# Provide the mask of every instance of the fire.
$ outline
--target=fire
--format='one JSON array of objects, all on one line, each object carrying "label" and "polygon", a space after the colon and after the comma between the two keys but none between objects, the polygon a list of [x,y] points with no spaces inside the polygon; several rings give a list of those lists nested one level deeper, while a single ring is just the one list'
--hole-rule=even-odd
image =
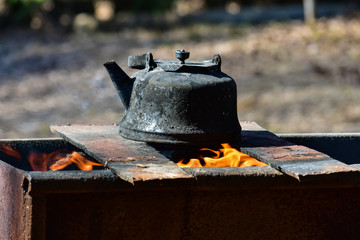
[{"label": "fire", "polygon": [[201,155],[200,154],[199,158],[192,158],[187,162],[183,159],[178,162],[177,161],[177,165],[181,167],[234,167],[257,166],[266,166],[268,165],[255,159],[246,154],[240,152],[236,149],[231,147],[229,143],[224,143],[220,145],[224,148],[219,149],[218,151],[206,148],[203,148],[198,151],[202,152],[209,151],[215,156],[209,157]]},{"label": "fire", "polygon": [[[31,167],[35,171],[46,171],[50,170],[55,171],[63,169],[74,162],[78,167],[80,169],[84,171],[89,171],[93,169],[93,166],[103,166],[99,163],[93,162],[89,160],[75,151],[71,151],[63,149],[59,149],[50,153],[38,153],[31,150],[28,157],[28,161]],[[21,161],[22,159],[21,154],[17,151],[13,149],[6,145],[1,145],[0,150],[6,154],[17,159]]]},{"label": "fire", "polygon": [[50,169],[54,171],[63,169],[64,168],[72,163],[75,163],[79,168],[80,169],[84,171],[89,171],[93,169],[93,166],[103,166],[99,163],[97,163],[90,161],[83,156],[78,153],[79,152],[74,151],[70,154],[69,154],[64,158],[62,158],[57,161],[49,167]]},{"label": "fire", "polygon": [[0,148],[1,151],[5,153],[5,154],[14,158],[20,161],[21,161],[21,157],[22,158],[19,152],[6,145],[1,145]]}]

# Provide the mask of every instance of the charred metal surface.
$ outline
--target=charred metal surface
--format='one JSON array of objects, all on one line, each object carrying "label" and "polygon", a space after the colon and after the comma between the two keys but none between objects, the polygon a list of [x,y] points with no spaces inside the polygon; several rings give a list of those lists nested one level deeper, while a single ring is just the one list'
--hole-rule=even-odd
[{"label": "charred metal surface", "polygon": [[[273,168],[269,166],[263,167],[257,167],[253,166],[255,167],[244,167],[240,168],[228,167],[213,167],[209,168],[199,167],[183,168],[184,171],[188,173],[197,178],[198,177],[204,176],[209,177],[218,177],[239,176],[246,177],[250,176],[255,177],[268,177],[273,178],[281,176],[283,176],[283,174]],[[291,179],[287,177],[287,180]]]},{"label": "charred metal surface", "polygon": [[295,144],[303,145],[321,152],[323,152],[335,159],[339,160],[347,164],[360,164],[360,133],[287,133],[285,134],[276,134],[280,137]]},{"label": "charred metal surface", "polygon": [[45,153],[49,153],[57,150],[64,149],[75,151],[79,151],[75,147],[61,138],[47,138],[37,139],[34,138],[30,139],[0,139],[0,145],[4,145],[8,146],[18,152],[19,152],[23,159],[16,159],[12,157],[7,156],[0,150],[0,159],[5,162],[17,168],[27,171],[32,171],[31,167],[29,163],[26,159],[30,151]]},{"label": "charred metal surface", "polygon": [[243,167],[239,168],[229,167],[212,167],[208,168],[200,167],[184,168],[184,171],[193,176],[196,180],[196,185],[205,188],[210,189],[214,187],[220,187],[224,189],[233,187],[242,188],[246,189],[249,186],[254,189],[259,188],[264,188],[277,186],[280,188],[292,187],[290,188],[299,187],[299,182],[291,177],[285,175],[280,172],[269,166],[265,167]]},{"label": "charred metal surface", "polygon": [[46,239],[154,239],[324,239],[358,239],[360,235],[360,224],[357,219],[360,214],[360,209],[358,202],[360,195],[359,188],[330,188],[277,189],[272,187],[252,188],[246,189],[234,187],[230,188],[194,189],[177,187],[170,189],[149,188],[141,191],[134,190],[102,193],[62,194],[48,194],[48,213],[46,231]]},{"label": "charred metal surface", "polygon": [[24,191],[22,187],[25,178],[23,173],[19,170],[1,161],[0,162],[0,239],[16,240],[25,238],[25,220],[24,218],[25,210],[23,206],[24,196]]},{"label": "charred metal surface", "polygon": [[[185,178],[144,181],[140,181],[133,185],[119,178],[109,170],[43,172],[23,171],[0,160],[0,239],[32,239],[36,240],[53,239],[65,239],[69,240],[92,239],[106,240],[111,239],[360,239],[360,224],[358,220],[360,213],[360,178],[347,178],[348,172],[342,172],[344,178],[301,182],[270,167],[218,168],[195,168],[183,169],[192,179]],[[64,146],[65,141],[59,139],[29,140],[29,147]],[[27,141],[5,141],[17,150],[25,147]],[[146,169],[146,164],[136,163],[138,169]],[[249,129],[255,131],[253,123],[248,123]],[[137,156],[146,151],[138,150]],[[90,131],[93,137],[99,135]],[[129,154],[135,149],[127,149]],[[104,131],[104,139],[108,133]],[[324,161],[314,161],[319,164]]]},{"label": "charred metal surface", "polygon": [[236,106],[236,89],[235,82],[229,77],[223,73],[219,72],[214,72],[206,74],[192,74],[185,72],[176,73],[154,70],[143,76],[137,76],[142,81],[135,81],[132,96],[131,94],[130,105],[126,114],[120,124],[120,134],[129,139],[148,142],[186,144],[196,145],[222,142],[226,140],[233,140],[237,139],[241,129],[237,119]]},{"label": "charred metal surface", "polygon": [[201,61],[188,61],[184,59],[191,53],[180,50],[177,55],[180,60],[154,60],[151,53],[129,57],[129,67],[145,69],[133,74],[130,79],[118,65],[113,61],[104,64],[127,111],[119,126],[119,134],[128,139],[153,143],[198,145],[219,143],[227,141],[238,141],[241,129],[237,116],[236,99],[236,83],[232,78],[221,71],[221,60],[220,55],[214,55],[213,59]]},{"label": "charred metal surface", "polygon": [[[51,128],[67,140],[107,166],[116,174],[123,179],[130,182],[165,179],[192,178],[179,167],[159,153],[153,148],[145,143],[127,140],[117,135],[118,125],[99,126],[93,125],[73,125],[71,126],[54,126]],[[255,158],[268,164],[272,167],[285,174],[295,178],[301,181],[313,179],[314,176],[326,178],[336,175],[344,177],[344,173],[348,173],[349,177],[358,177],[359,173],[358,169],[345,164],[332,158],[325,154],[301,145],[296,145],[278,137],[262,128],[253,122],[242,122],[242,140],[239,144],[241,147],[241,151]],[[213,170],[205,170],[210,172]]]},{"label": "charred metal surface", "polygon": [[257,159],[266,163],[280,171],[301,181],[307,179],[311,179],[315,176],[320,176],[325,177],[336,174],[351,173],[350,175],[359,177],[359,171],[355,168],[334,159],[325,154],[301,145],[296,145],[278,137],[262,128],[255,123],[242,122],[242,134],[241,151]]},{"label": "charred metal surface", "polygon": [[188,71],[192,72],[217,71],[221,71],[221,59],[219,54],[214,55],[211,60],[195,61],[194,60],[188,61],[185,60],[190,57],[190,52],[183,50],[175,50],[175,57],[180,60],[166,59],[153,59],[152,53],[148,53],[139,55],[132,55],[128,57],[128,67],[135,69],[146,69],[148,66],[152,69],[158,67],[165,71],[169,72]]},{"label": "charred metal surface", "polygon": [[55,193],[68,193],[103,192],[112,191],[116,189],[132,186],[131,184],[118,178],[114,173],[109,170],[76,171],[71,170],[69,171],[59,171],[37,172],[33,171],[26,173],[26,177],[31,184],[30,185],[28,190],[30,194]]},{"label": "charred metal surface", "polygon": [[137,142],[125,139],[118,135],[119,126],[115,125],[71,125],[69,126],[53,126],[50,128],[71,143],[99,161],[121,178],[131,183],[138,181],[143,181],[161,179],[171,179],[192,178],[187,174],[174,163],[163,156],[150,146],[142,142]]}]

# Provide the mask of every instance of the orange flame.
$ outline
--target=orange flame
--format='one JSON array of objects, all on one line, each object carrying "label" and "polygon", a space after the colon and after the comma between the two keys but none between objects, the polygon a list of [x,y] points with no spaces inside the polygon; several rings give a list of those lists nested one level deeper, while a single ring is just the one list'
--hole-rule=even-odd
[{"label": "orange flame", "polygon": [[1,145],[0,148],[0,150],[6,154],[7,155],[13,157],[18,160],[21,161],[21,157],[22,158],[19,152],[6,145]]},{"label": "orange flame", "polygon": [[231,147],[228,143],[220,144],[223,148],[216,151],[211,149],[205,148],[200,149],[199,151],[208,151],[212,152],[215,156],[211,157],[205,157],[200,154],[199,159],[195,158],[191,158],[186,164],[184,159],[181,160],[176,164],[181,167],[234,167],[257,166],[267,166],[267,164],[259,161],[253,158],[248,155],[238,151],[237,149]]},{"label": "orange flame", "polygon": [[[74,162],[78,167],[78,168],[84,171],[89,171],[93,169],[93,166],[102,166],[102,164],[90,161],[86,158],[75,151],[70,152],[70,151],[64,149],[60,149],[50,153],[38,153],[31,151],[30,152],[28,157],[28,161],[31,167],[35,171],[48,171],[49,169],[53,171],[61,170]],[[22,160],[21,154],[17,151],[13,149],[6,145],[1,145],[0,150],[6,154],[19,160]]]},{"label": "orange flame", "polygon": [[64,168],[72,163],[75,163],[79,168],[80,169],[84,171],[89,171],[93,169],[93,166],[103,166],[99,163],[97,163],[90,161],[83,156],[78,153],[74,151],[70,154],[69,154],[64,158],[62,158],[57,161],[49,167],[50,169],[54,171],[59,170]]},{"label": "orange flame", "polygon": [[101,164],[90,161],[75,151],[70,152],[66,150],[59,150],[49,153],[40,153],[30,152],[29,157],[29,162],[34,171],[46,171],[50,169],[54,171],[60,170],[64,168],[73,163],[75,163],[81,170],[85,171],[89,171],[93,169],[93,166],[102,166]]}]

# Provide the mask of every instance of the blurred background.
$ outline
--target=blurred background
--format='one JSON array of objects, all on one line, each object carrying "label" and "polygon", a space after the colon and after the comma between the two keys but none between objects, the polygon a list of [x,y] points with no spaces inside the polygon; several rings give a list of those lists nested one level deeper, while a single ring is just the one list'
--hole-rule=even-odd
[{"label": "blurred background", "polygon": [[142,54],[151,51],[155,58],[173,58],[175,49],[185,49],[191,52],[190,59],[194,60],[209,59],[218,52],[222,58],[222,70],[236,80],[238,91],[238,114],[241,121],[255,121],[263,127],[275,133],[286,132],[360,132],[360,2],[353,0],[341,1],[319,0],[267,0],[252,1],[238,0],[231,1],[209,0],[113,0],[0,0],[0,138],[24,138],[53,136],[49,129],[50,124],[87,123],[111,123],[120,121],[124,113],[124,108],[102,64],[113,59],[130,75],[135,72],[127,67],[127,55]]}]

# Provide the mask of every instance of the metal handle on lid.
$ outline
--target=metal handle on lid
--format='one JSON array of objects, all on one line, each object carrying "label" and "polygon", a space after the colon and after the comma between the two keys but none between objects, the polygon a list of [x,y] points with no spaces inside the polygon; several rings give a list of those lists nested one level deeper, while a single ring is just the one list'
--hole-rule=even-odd
[{"label": "metal handle on lid", "polygon": [[186,51],[183,49],[181,50],[176,50],[175,53],[176,58],[180,60],[181,64],[185,64],[185,60],[189,58],[190,54],[190,52]]}]

